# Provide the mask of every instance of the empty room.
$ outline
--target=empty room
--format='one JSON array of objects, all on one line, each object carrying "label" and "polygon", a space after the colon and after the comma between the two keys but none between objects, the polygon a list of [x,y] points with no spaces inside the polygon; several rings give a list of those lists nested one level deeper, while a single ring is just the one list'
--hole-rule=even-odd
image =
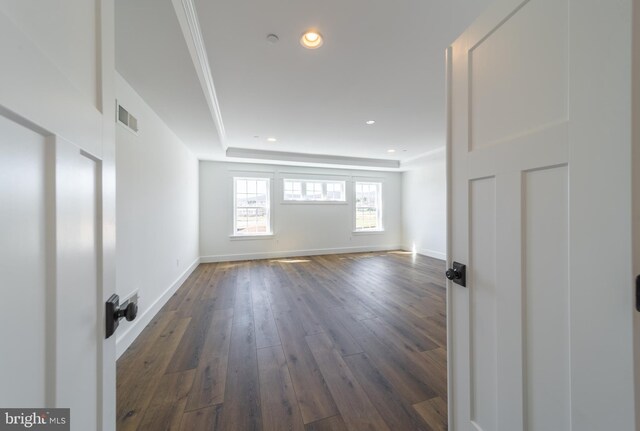
[{"label": "empty room", "polygon": [[314,2],[309,0],[0,0],[0,282],[3,309],[0,319],[0,429],[98,431],[442,431],[640,431],[640,0],[363,0]]}]

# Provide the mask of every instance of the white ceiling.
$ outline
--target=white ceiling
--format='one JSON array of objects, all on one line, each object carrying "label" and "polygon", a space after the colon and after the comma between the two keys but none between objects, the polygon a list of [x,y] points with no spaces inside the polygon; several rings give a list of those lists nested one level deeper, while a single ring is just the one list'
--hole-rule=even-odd
[{"label": "white ceiling", "polygon": [[[444,50],[488,4],[490,0],[323,0],[314,2],[307,0],[193,0],[210,68],[225,133],[220,139],[197,73],[184,36],[170,0],[116,0],[116,68],[200,159],[222,159],[227,147],[270,151],[406,161],[445,145],[445,103]],[[317,28],[324,36],[325,44],[317,50],[306,50],[298,44],[300,36],[307,28]],[[267,42],[266,35],[276,33],[280,40],[276,45]],[[364,124],[369,118],[377,121],[372,127]],[[268,137],[276,137],[278,142],[266,142]]]}]

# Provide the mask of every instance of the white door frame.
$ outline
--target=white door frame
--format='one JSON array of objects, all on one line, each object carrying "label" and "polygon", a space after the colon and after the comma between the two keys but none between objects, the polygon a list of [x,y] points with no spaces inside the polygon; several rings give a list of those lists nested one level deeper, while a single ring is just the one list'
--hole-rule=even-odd
[{"label": "white door frame", "polygon": [[[634,169],[632,169],[633,181],[632,188],[633,198],[633,277],[640,275],[640,167],[640,132],[640,0],[635,0],[633,6],[633,30],[632,53],[632,122],[633,126],[632,135],[632,155],[631,162]],[[635,387],[636,429],[640,429],[640,312],[634,312],[634,339],[635,369],[636,373],[635,380]]]}]

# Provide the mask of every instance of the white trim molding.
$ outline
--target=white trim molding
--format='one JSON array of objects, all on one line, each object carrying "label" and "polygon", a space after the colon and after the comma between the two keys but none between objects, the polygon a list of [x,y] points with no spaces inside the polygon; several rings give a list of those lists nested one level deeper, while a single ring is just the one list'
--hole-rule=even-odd
[{"label": "white trim molding", "polygon": [[[414,251],[418,254],[429,257],[446,261],[447,257],[447,256],[446,252],[437,251],[433,250],[425,249],[417,249]],[[405,246],[401,248],[406,251],[413,251],[411,246]]]},{"label": "white trim molding", "polygon": [[307,256],[351,253],[387,251],[404,249],[400,246],[395,245],[391,246],[367,246],[355,247],[333,248],[305,250],[296,250],[240,254],[214,255],[201,257],[201,263],[209,263],[233,261],[253,260]]},{"label": "white trim molding", "polygon": [[230,147],[226,149],[226,156],[232,158],[259,160],[282,161],[305,163],[310,163],[332,165],[358,166],[362,167],[383,168],[391,168],[396,169],[400,167],[400,160],[379,159],[339,156],[276,151]]},{"label": "white trim molding", "polygon": [[218,133],[219,139],[224,149],[226,149],[226,133],[210,67],[207,53],[200,27],[196,9],[193,0],[172,0],[173,6],[175,11],[186,43],[202,87],[203,92]]}]

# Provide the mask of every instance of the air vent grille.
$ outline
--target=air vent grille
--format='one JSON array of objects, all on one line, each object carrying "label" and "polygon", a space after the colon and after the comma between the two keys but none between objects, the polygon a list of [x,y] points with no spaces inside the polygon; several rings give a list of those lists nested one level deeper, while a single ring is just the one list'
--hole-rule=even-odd
[{"label": "air vent grille", "polygon": [[117,105],[118,107],[117,117],[118,121],[126,127],[133,132],[137,134],[138,130],[138,121],[136,117],[131,114],[128,110],[118,103]]}]

